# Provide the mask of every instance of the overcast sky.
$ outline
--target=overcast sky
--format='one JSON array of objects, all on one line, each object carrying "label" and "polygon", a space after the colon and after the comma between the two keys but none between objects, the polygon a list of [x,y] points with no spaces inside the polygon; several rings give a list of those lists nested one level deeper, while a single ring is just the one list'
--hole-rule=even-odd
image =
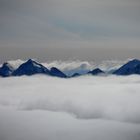
[{"label": "overcast sky", "polygon": [[36,58],[41,61],[61,59],[62,60],[73,59],[90,60],[117,59],[140,58],[140,0],[0,0],[0,62],[5,61],[10,59],[14,59],[21,58],[21,59]]}]

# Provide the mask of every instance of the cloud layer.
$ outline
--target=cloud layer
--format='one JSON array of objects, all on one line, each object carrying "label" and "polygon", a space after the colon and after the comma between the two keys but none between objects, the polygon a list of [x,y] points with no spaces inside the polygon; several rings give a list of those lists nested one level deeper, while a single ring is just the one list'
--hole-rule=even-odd
[{"label": "cloud layer", "polygon": [[139,108],[140,104],[139,99],[140,97],[139,92],[140,76],[115,77],[117,76],[99,77],[85,76],[78,78],[69,79],[65,79],[53,78],[45,76],[34,76],[32,77],[8,78],[5,79],[1,78],[0,81],[0,106],[5,106],[13,108],[13,107],[22,110],[47,110],[57,112],[66,112],[77,118],[82,119],[95,119],[112,120],[133,123],[140,123],[140,110]]}]

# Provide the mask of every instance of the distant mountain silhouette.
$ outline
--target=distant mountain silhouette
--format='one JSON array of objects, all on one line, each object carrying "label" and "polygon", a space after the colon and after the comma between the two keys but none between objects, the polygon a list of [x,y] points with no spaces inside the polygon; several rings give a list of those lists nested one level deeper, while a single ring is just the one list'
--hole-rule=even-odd
[{"label": "distant mountain silhouette", "polygon": [[77,77],[82,75],[84,74],[75,73],[70,77]]},{"label": "distant mountain silhouette", "polygon": [[8,62],[4,63],[0,69],[0,75],[3,77],[7,77],[11,75],[14,70],[12,66],[8,63],[6,63]]},{"label": "distant mountain silhouette", "polygon": [[79,76],[88,74],[97,75],[104,73],[101,69],[97,68],[84,74],[75,73],[70,77],[78,77]]},{"label": "distant mountain silhouette", "polygon": [[[52,67],[50,70],[41,64],[31,59],[30,59],[23,63],[18,63],[9,61],[4,63],[0,68],[0,76],[4,77],[13,76],[31,75],[38,74],[45,74],[50,76],[54,76],[62,78],[66,78],[77,77],[79,76],[88,74],[97,75],[105,73],[105,72],[98,68],[86,72],[85,69],[85,68],[86,67],[80,67],[80,71],[76,71],[75,73],[71,75],[67,75],[62,71],[55,67]],[[123,75],[140,74],[140,60],[136,59],[133,59],[122,66],[118,69],[117,70],[109,71],[108,75],[109,74]],[[81,70],[82,72],[82,68],[84,69],[84,72],[82,74]]]},{"label": "distant mountain silhouette", "polygon": [[41,64],[36,62],[37,61],[35,61],[31,59],[29,59],[29,60],[19,66],[19,68],[14,71],[13,74],[15,76],[29,75],[38,74],[48,74],[49,76],[50,73],[48,69]]},{"label": "distant mountain silhouette", "polygon": [[61,71],[55,67],[52,67],[50,71],[50,75],[59,77],[63,78],[67,78],[67,76]]},{"label": "distant mountain silhouette", "polygon": [[140,60],[134,59],[130,61],[125,64],[113,73],[113,74],[120,75],[127,75],[136,74],[140,74]]},{"label": "distant mountain silhouette", "polygon": [[88,72],[88,74],[96,75],[105,73],[101,70],[102,69],[97,68],[93,70]]}]

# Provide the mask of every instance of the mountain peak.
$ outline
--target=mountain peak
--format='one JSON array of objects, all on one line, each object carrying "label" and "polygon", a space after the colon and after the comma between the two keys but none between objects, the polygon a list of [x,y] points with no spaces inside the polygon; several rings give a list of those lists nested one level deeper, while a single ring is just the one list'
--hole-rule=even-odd
[{"label": "mountain peak", "polygon": [[101,69],[97,68],[93,70],[88,72],[88,74],[97,75],[103,73],[104,73]]},{"label": "mountain peak", "polygon": [[14,70],[14,69],[8,62],[4,62],[6,63],[3,63],[2,67],[0,69],[0,75],[4,77],[10,76]]},{"label": "mountain peak", "polygon": [[66,78],[67,76],[61,71],[55,67],[52,67],[50,70],[51,75],[54,76],[61,77],[62,78]]},{"label": "mountain peak", "polygon": [[128,63],[140,63],[140,60],[136,59],[131,59],[133,60],[128,61]]},{"label": "mountain peak", "polygon": [[136,74],[140,74],[140,60],[136,59],[134,59],[128,62],[122,66],[117,70],[112,74],[121,75],[125,75]]},{"label": "mountain peak", "polygon": [[21,65],[20,66],[17,70],[14,71],[13,75],[19,76],[22,75],[28,75],[39,74],[44,73],[45,74],[49,74],[49,70],[41,64],[31,59],[28,60],[24,63]]},{"label": "mountain peak", "polygon": [[36,61],[32,59],[29,59],[25,62],[29,63],[33,63],[36,62]]}]

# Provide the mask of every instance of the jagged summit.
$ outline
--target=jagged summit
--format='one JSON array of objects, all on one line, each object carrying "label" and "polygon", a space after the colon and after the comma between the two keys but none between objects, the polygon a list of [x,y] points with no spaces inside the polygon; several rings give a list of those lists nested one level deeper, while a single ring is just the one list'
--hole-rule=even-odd
[{"label": "jagged summit", "polygon": [[127,75],[136,74],[140,74],[140,60],[136,59],[134,59],[130,61],[125,64],[113,73],[113,74],[120,75]]},{"label": "jagged summit", "polygon": [[14,77],[15,76],[28,75],[39,74],[44,73],[45,74],[49,74],[50,73],[48,69],[41,64],[31,59],[27,60],[26,62],[19,66],[19,68],[13,72]]}]

